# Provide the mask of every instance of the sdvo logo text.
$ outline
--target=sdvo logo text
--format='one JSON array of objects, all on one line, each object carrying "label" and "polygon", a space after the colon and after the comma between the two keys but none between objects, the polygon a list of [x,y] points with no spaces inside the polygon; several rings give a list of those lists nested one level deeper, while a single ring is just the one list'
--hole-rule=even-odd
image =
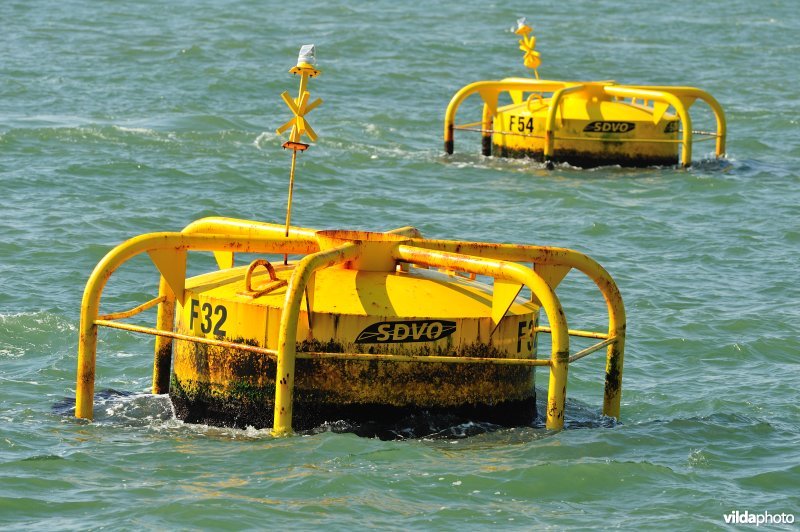
[{"label": "sdvo logo text", "polygon": [[456,322],[440,320],[415,320],[411,321],[379,322],[366,327],[358,336],[355,343],[388,343],[421,342],[435,341],[452,335],[456,328]]},{"label": "sdvo logo text", "polygon": [[626,133],[635,129],[635,123],[620,121],[592,121],[584,128],[583,132],[608,133]]}]

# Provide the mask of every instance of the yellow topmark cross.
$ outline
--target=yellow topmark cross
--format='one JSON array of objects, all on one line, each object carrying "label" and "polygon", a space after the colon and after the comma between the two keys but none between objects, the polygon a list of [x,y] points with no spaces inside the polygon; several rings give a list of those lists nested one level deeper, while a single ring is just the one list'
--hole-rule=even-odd
[{"label": "yellow topmark cross", "polygon": [[523,60],[525,66],[534,70],[534,73],[537,80],[539,79],[537,68],[541,63],[540,55],[535,49],[536,38],[532,34],[529,38],[528,34],[533,30],[528,24],[524,17],[517,20],[517,26],[515,33],[522,36],[522,38],[519,42],[521,51],[525,52]]},{"label": "yellow topmark cross", "polygon": [[288,72],[301,75],[299,92],[296,100],[290,97],[288,92],[282,92],[281,97],[294,115],[291,119],[277,129],[277,134],[282,134],[291,127],[289,140],[282,146],[297,151],[304,151],[309,145],[299,141],[304,134],[313,142],[317,139],[316,133],[306,120],[305,115],[322,103],[322,99],[316,99],[313,103],[308,103],[310,95],[306,89],[308,78],[318,76],[321,72],[315,68],[315,49],[313,44],[302,46],[300,52],[297,65]]},{"label": "yellow topmark cross", "polygon": [[[288,238],[290,224],[293,186],[297,152],[306,150],[310,145],[299,141],[304,134],[313,142],[317,140],[317,135],[304,116],[322,103],[322,99],[317,99],[309,104],[310,95],[306,88],[309,77],[315,77],[321,73],[315,67],[316,62],[314,44],[302,46],[299,53],[297,65],[290,69],[290,73],[301,76],[299,91],[297,99],[292,99],[287,91],[282,93],[281,97],[294,115],[291,119],[277,129],[279,135],[291,128],[289,140],[282,145],[284,149],[288,148],[292,150],[292,156],[288,197],[287,204],[286,227],[285,233]],[[288,262],[288,257],[284,255],[284,264]]]}]

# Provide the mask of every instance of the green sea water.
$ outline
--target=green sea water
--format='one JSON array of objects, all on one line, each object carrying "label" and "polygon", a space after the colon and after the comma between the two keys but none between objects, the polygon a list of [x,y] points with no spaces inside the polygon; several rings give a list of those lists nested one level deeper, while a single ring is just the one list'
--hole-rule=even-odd
[{"label": "green sea water", "polygon": [[[403,529],[739,529],[723,518],[733,511],[800,516],[800,287],[800,73],[800,18],[795,0],[704,2],[453,2],[295,3],[222,0],[113,2],[2,0],[0,9],[0,528],[13,530],[358,528]],[[299,158],[292,221],[306,227],[382,230],[413,224],[428,237],[573,247],[597,259],[615,277],[626,303],[628,326],[621,423],[601,418],[603,356],[585,358],[570,370],[566,431],[550,432],[540,425],[484,431],[464,425],[430,438],[384,441],[334,431],[335,423],[309,434],[274,439],[267,430],[234,430],[182,423],[174,418],[167,396],[149,396],[153,339],[104,330],[100,338],[94,423],[72,418],[81,294],[92,267],[115,245],[139,233],[179,229],[197,218],[210,215],[283,222],[290,160],[274,130],[289,117],[279,93],[296,90],[297,79],[286,73],[306,43],[315,43],[321,74],[309,87],[325,103],[308,116],[320,140]],[[727,158],[715,161],[712,144],[696,144],[693,168],[589,169],[481,157],[479,137],[460,133],[454,156],[444,156],[441,135],[445,107],[456,90],[472,81],[525,74],[511,25],[525,14],[534,26],[543,77],[697,86],[713,94],[726,110],[729,132]],[[128,263],[111,281],[103,302],[116,311],[151,297],[157,274],[145,258]],[[603,328],[604,306],[587,282],[571,274],[559,289],[571,327]],[[546,373],[539,371],[537,387],[546,387]],[[698,124],[709,118],[697,104]]]}]

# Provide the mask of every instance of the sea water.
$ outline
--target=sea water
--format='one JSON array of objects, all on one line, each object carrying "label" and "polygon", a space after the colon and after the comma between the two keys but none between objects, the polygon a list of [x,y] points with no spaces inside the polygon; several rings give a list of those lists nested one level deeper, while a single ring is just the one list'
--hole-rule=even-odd
[{"label": "sea water", "polygon": [[[222,0],[113,2],[4,0],[0,5],[0,524],[4,529],[262,529],[266,528],[503,529],[579,528],[670,529],[734,528],[741,514],[800,515],[800,287],[800,90],[800,19],[795,1],[643,2],[494,3],[356,2],[295,3]],[[95,264],[115,245],[140,233],[179,229],[203,215],[283,222],[290,157],[273,131],[291,116],[278,94],[296,91],[297,79],[288,74],[302,44],[315,43],[321,75],[308,86],[325,103],[307,116],[320,138],[298,161],[292,222],[305,227],[378,230],[414,224],[427,237],[565,246],[597,259],[618,282],[628,315],[621,421],[613,424],[601,417],[603,355],[585,358],[570,368],[566,429],[459,427],[431,437],[385,441],[339,431],[335,421],[310,433],[274,439],[267,430],[237,430],[187,424],[175,419],[167,396],[149,396],[153,339],[103,329],[98,346],[96,416],[91,424],[71,417],[82,289]],[[714,160],[712,143],[696,143],[692,168],[582,169],[480,156],[480,137],[458,132],[454,156],[443,155],[443,113],[454,92],[471,81],[526,75],[511,27],[524,14],[534,28],[544,78],[697,86],[714,95],[726,110],[729,134],[726,159]],[[104,309],[119,310],[152,297],[158,274],[144,257],[125,265],[113,278],[103,298]],[[559,289],[571,327],[604,328],[604,305],[588,282],[571,273]],[[541,406],[548,379],[540,369],[537,381]],[[703,104],[691,108],[702,124]]]}]

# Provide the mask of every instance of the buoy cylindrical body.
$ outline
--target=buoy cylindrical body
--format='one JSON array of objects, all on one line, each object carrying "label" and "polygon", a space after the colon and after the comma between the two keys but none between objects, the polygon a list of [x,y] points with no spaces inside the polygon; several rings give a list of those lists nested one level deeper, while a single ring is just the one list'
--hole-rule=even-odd
[{"label": "buoy cylindrical body", "polygon": [[[620,101],[571,95],[562,99],[556,112],[552,130],[553,142],[552,150],[547,158],[554,162],[565,162],[574,166],[591,167],[606,165],[637,166],[673,165],[678,163],[679,149],[678,139],[680,122],[674,114],[666,113],[656,118],[651,108]],[[546,130],[550,98],[532,98],[524,102],[502,107],[494,117],[492,128],[492,153],[496,156],[545,158]]]},{"label": "buoy cylindrical body", "polygon": [[[534,367],[522,365],[426,363],[416,362],[429,356],[515,358],[536,357],[535,334],[540,307],[518,297],[497,325],[492,320],[492,288],[478,281],[422,268],[386,271],[363,271],[343,267],[318,270],[307,287],[298,322],[293,419],[295,429],[309,428],[328,420],[382,421],[420,412],[442,412],[509,425],[531,422],[535,417]],[[177,340],[175,346],[171,395],[178,416],[187,421],[222,425],[270,427],[273,420],[276,362],[271,355]],[[176,332],[193,336],[222,339],[277,350],[279,326],[287,287],[283,286],[259,295],[259,289],[272,283],[265,269],[251,271],[250,292],[245,287],[246,266],[209,273],[187,280],[184,303],[176,308]],[[345,360],[313,356],[302,359],[302,353],[345,353],[394,354],[415,357],[415,361]],[[278,279],[288,279],[293,271],[293,264],[273,268]]]}]

